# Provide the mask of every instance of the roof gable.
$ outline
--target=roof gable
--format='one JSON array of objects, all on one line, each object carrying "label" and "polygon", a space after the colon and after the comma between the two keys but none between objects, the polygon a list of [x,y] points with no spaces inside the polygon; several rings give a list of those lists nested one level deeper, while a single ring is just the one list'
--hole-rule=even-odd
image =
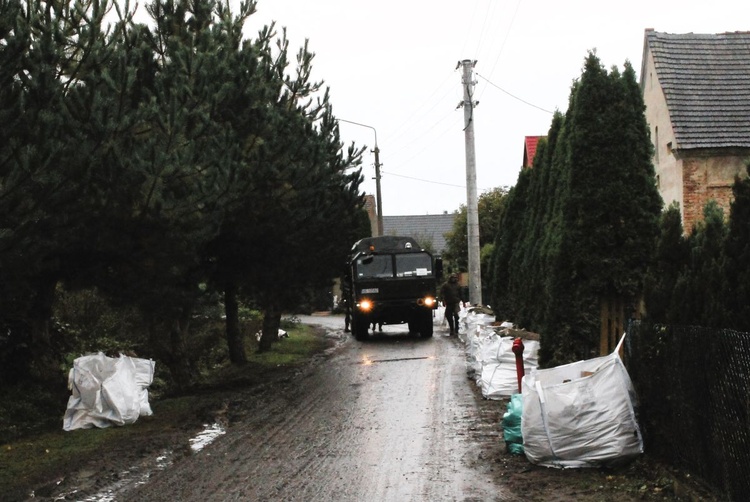
[{"label": "roof gable", "polygon": [[653,57],[658,79],[664,92],[678,148],[682,149],[735,147],[750,148],[750,32],[740,32],[717,34],[670,34],[646,30],[644,53],[649,50]]}]

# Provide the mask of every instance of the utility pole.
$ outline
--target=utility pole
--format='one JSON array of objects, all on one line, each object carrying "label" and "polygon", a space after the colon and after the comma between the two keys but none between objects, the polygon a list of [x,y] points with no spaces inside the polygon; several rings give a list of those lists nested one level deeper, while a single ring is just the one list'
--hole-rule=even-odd
[{"label": "utility pole", "polygon": [[475,84],[472,71],[477,61],[463,60],[457,65],[463,67],[462,83],[463,89],[463,101],[459,104],[464,108],[465,134],[466,176],[467,194],[467,226],[469,277],[469,302],[473,305],[482,305],[482,291],[480,265],[479,227],[478,216],[478,204],[476,176],[476,162],[474,138],[474,108],[479,103],[472,100],[473,88]]},{"label": "utility pole", "polygon": [[377,143],[377,137],[376,135],[374,151],[375,167],[376,195],[377,213],[377,218],[378,236],[384,236],[383,223],[382,198],[381,195],[381,177],[380,173],[379,150]]},{"label": "utility pole", "polygon": [[372,129],[374,133],[375,141],[373,152],[375,161],[376,200],[377,212],[376,211],[377,223],[377,236],[384,236],[383,223],[383,216],[381,190],[381,180],[379,156],[379,150],[377,142],[377,130],[372,126],[356,122],[338,118],[337,121],[351,124]]}]

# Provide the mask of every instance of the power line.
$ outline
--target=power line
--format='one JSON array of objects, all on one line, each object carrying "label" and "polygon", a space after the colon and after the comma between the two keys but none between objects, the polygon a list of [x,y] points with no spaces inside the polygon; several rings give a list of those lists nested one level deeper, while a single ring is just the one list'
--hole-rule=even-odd
[{"label": "power line", "polygon": [[389,174],[397,177],[409,179],[422,182],[434,184],[447,186],[465,189],[466,187],[463,185],[459,185],[423,179],[405,175],[395,173],[391,172],[383,171],[384,174]]},{"label": "power line", "polygon": [[[401,130],[408,124],[411,122],[416,122],[416,120],[412,121],[412,119],[416,116],[418,112],[422,112],[419,118],[425,116],[441,103],[447,94],[454,91],[454,87],[446,87],[447,90],[435,101],[431,100],[445,85],[454,76],[451,74],[447,74],[443,81],[434,90],[407,118],[391,132],[387,139],[394,137],[399,138]],[[425,113],[421,111],[431,102],[433,103]]]},{"label": "power line", "polygon": [[[386,171],[380,171],[384,174],[389,174],[389,175],[421,182],[434,184],[448,186],[457,188],[466,189],[466,185],[461,185],[439,182],[432,180],[428,180],[410,176],[395,173]],[[486,192],[492,190],[492,188],[481,188],[481,192]],[[504,189],[508,187],[503,186]]]},{"label": "power line", "polygon": [[489,84],[506,94],[515,99],[529,106],[533,107],[550,114],[554,114],[554,112],[548,110],[529,102],[522,99],[516,96],[495,84],[483,76],[478,73],[475,74],[484,80]]},{"label": "power line", "polygon": [[517,4],[511,19],[510,23],[506,32],[499,50],[494,62],[490,70],[490,78],[492,78],[499,59],[501,55],[512,30],[522,0],[518,0]]}]

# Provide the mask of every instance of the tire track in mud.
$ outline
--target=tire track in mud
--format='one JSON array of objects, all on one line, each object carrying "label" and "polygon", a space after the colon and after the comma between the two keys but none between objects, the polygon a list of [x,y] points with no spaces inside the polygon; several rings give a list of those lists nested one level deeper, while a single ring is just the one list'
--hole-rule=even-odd
[{"label": "tire track in mud", "polygon": [[422,501],[445,500],[512,500],[502,496],[495,485],[474,466],[477,455],[470,432],[477,420],[476,398],[464,373],[463,350],[453,339],[438,337],[426,340],[387,336],[363,344],[348,338],[334,354],[286,382],[270,385],[263,393],[243,395],[235,405],[240,409],[235,422],[229,424],[226,434],[201,451],[184,458],[125,495],[122,500],[244,501],[349,500],[403,500]]}]

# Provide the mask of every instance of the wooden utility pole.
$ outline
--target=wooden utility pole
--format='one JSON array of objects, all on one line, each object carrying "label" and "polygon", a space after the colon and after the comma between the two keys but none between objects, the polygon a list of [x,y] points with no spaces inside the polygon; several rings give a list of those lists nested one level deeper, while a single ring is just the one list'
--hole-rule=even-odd
[{"label": "wooden utility pole", "polygon": [[463,67],[462,83],[463,91],[463,100],[460,106],[464,108],[465,133],[466,178],[467,192],[467,226],[469,277],[469,302],[473,305],[482,305],[482,293],[480,261],[478,206],[476,175],[476,162],[474,138],[474,110],[478,102],[473,101],[473,90],[475,83],[472,72],[477,61],[464,60],[458,64]]}]

